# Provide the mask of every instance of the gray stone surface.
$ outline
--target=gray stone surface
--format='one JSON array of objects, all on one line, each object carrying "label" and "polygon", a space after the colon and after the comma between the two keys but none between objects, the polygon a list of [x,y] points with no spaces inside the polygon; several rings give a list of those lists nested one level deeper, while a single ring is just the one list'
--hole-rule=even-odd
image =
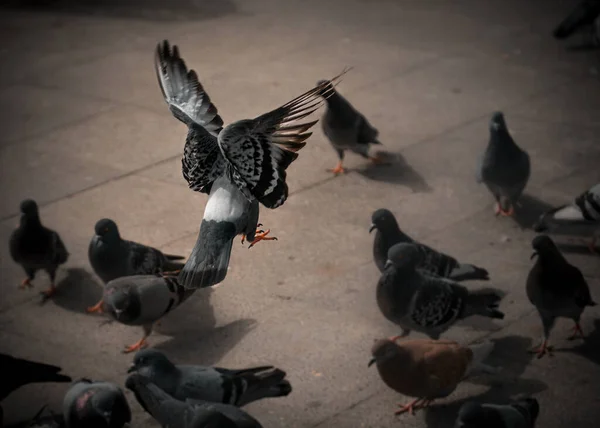
[{"label": "gray stone surface", "polygon": [[[101,317],[84,314],[84,308],[99,298],[101,287],[87,260],[87,247],[96,220],[107,216],[117,221],[124,237],[187,256],[195,242],[206,196],[188,190],[179,168],[186,128],[171,117],[158,89],[152,66],[154,45],[165,37],[179,45],[188,64],[196,70],[226,122],[258,115],[291,99],[321,79],[337,74],[346,66],[354,66],[339,88],[380,131],[384,148],[394,159],[393,166],[373,168],[351,153],[345,159],[351,173],[333,179],[327,171],[338,159],[318,128],[289,171],[290,200],[278,210],[261,209],[261,221],[279,241],[261,243],[249,250],[236,241],[227,280],[213,290],[201,290],[156,328],[149,344],[165,351],[174,361],[235,367],[274,364],[286,370],[295,390],[289,397],[250,404],[247,409],[267,427],[450,427],[460,405],[469,398],[499,402],[521,393],[534,394],[541,402],[540,428],[598,427],[600,395],[600,308],[588,309],[582,321],[588,340],[566,341],[570,322],[559,322],[551,338],[559,350],[553,358],[533,359],[526,351],[540,340],[540,323],[525,295],[524,282],[530,266],[531,223],[544,208],[565,202],[600,179],[600,92],[598,51],[567,50],[576,40],[558,44],[549,34],[575,3],[567,0],[534,1],[356,0],[323,2],[259,0],[231,2],[176,0],[166,9],[162,2],[56,1],[58,8],[5,9],[0,17],[0,104],[2,108],[0,144],[0,239],[6,243],[18,219],[18,203],[29,196],[39,201],[43,222],[60,233],[72,256],[59,274],[59,291],[54,300],[40,306],[38,293],[49,281],[41,272],[32,291],[16,289],[24,273],[9,258],[7,245],[0,246],[0,352],[61,365],[72,377],[88,377],[123,383],[131,357],[120,351],[140,337],[142,330],[114,324],[100,327]],[[372,236],[367,233],[372,210],[389,207],[408,234],[465,260],[489,268],[492,285],[506,291],[504,321],[468,320],[451,329],[446,337],[465,343],[488,336],[497,342],[492,362],[503,367],[502,375],[466,381],[454,394],[415,416],[394,417],[395,404],[405,399],[387,388],[367,365],[372,340],[398,331],[379,314],[373,292],[379,274],[371,259]],[[496,109],[504,110],[512,135],[533,157],[533,173],[518,221],[494,217],[492,196],[474,180],[475,158],[486,144],[488,116]],[[18,390],[3,402],[7,423],[31,416],[45,403],[58,410],[66,385],[31,385]],[[600,300],[600,259],[581,250],[580,237],[557,237],[588,279],[595,299]],[[134,414],[133,427],[157,426],[128,393]]]}]

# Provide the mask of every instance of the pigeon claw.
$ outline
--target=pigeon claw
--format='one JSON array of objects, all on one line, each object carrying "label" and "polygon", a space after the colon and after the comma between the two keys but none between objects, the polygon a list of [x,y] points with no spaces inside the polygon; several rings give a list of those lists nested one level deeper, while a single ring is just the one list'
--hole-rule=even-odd
[{"label": "pigeon claw", "polygon": [[30,278],[27,278],[23,280],[19,286],[19,289],[24,289],[28,287],[30,288],[34,286],[33,285]]},{"label": "pigeon claw", "polygon": [[[264,233],[264,231],[259,229],[259,228],[264,225],[261,223],[259,223],[256,225],[257,231],[256,233]],[[246,239],[246,235],[244,234],[242,234],[241,243],[243,245]]]},{"label": "pigeon claw", "polygon": [[146,347],[147,346],[146,337],[144,337],[132,345],[126,347],[123,351],[123,353],[129,353],[137,351],[142,349]]},{"label": "pigeon claw", "polygon": [[401,403],[397,405],[401,408],[395,412],[395,415],[399,415],[407,412],[411,415],[414,415],[415,410],[426,408],[432,401],[422,398],[418,398],[407,404],[403,404]]},{"label": "pigeon claw", "polygon": [[579,337],[580,338],[584,339],[586,337],[585,336],[579,323],[577,322],[576,321],[575,325],[572,330],[572,335],[568,337],[568,340],[573,340]]},{"label": "pigeon claw", "polygon": [[47,299],[53,296],[56,292],[56,287],[53,283],[47,290],[43,291],[40,294],[45,298],[43,299]]},{"label": "pigeon claw", "polygon": [[278,238],[276,237],[270,237],[266,236],[270,233],[270,228],[266,231],[260,231],[255,235],[255,239],[251,242],[248,248],[252,248],[255,244],[261,241],[268,240],[278,240]]},{"label": "pigeon claw", "polygon": [[546,340],[542,342],[542,343],[539,347],[532,350],[529,352],[536,354],[538,359],[542,358],[546,353],[549,357],[553,356],[552,350],[553,352],[553,347],[548,345]]},{"label": "pigeon claw", "polygon": [[500,215],[505,217],[509,217],[514,215],[514,209],[511,205],[508,211],[503,210],[500,205],[500,204],[497,203],[495,209],[495,214],[496,216]]},{"label": "pigeon claw", "polygon": [[101,299],[98,303],[93,306],[86,308],[86,312],[89,313],[97,313],[101,314],[104,312],[102,307],[103,305],[103,299]]},{"label": "pigeon claw", "polygon": [[327,170],[335,175],[343,174],[346,173],[346,169],[342,167],[342,162],[340,161],[335,168]]}]

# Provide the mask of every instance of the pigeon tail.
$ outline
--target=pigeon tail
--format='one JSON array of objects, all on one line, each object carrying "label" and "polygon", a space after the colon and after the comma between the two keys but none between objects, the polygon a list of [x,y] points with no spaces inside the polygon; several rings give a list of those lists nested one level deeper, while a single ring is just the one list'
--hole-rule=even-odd
[{"label": "pigeon tail", "polygon": [[500,319],[504,319],[504,313],[498,310],[497,308],[503,296],[499,291],[490,289],[485,289],[481,290],[469,291],[465,303],[465,308],[461,317],[462,319],[472,315],[478,315],[491,318]]},{"label": "pigeon tail", "polygon": [[264,398],[271,398],[287,396],[291,393],[292,389],[291,384],[285,379],[286,372],[276,368],[271,371],[257,374],[246,371],[242,375],[247,384],[247,389],[240,398],[238,406],[242,406],[251,402]]},{"label": "pigeon tail", "polygon": [[471,361],[465,372],[465,378],[471,375],[475,375],[483,373],[495,373],[499,370],[495,368],[482,363],[491,353],[494,347],[494,343],[490,341],[486,341],[478,344],[474,344],[469,347],[473,354]]},{"label": "pigeon tail", "polygon": [[489,274],[487,270],[476,266],[471,264],[460,264],[454,268],[450,274],[450,279],[455,281],[472,280],[489,280]]}]

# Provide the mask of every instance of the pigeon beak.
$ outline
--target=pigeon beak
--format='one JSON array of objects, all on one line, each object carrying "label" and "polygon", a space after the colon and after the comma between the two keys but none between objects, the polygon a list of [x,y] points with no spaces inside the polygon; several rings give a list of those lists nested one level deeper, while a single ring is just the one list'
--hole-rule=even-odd
[{"label": "pigeon beak", "polygon": [[530,260],[533,260],[537,255],[538,257],[538,253],[537,252],[533,252],[533,253],[530,258]]},{"label": "pigeon beak", "polygon": [[385,270],[393,264],[392,261],[388,260],[387,260],[384,266],[384,270]]},{"label": "pigeon beak", "polygon": [[376,364],[376,358],[374,357],[369,361],[368,366],[368,367],[372,366],[375,362]]},{"label": "pigeon beak", "polygon": [[377,226],[375,224],[371,224],[370,228],[369,229],[369,233],[372,233],[373,230],[377,229]]},{"label": "pigeon beak", "polygon": [[131,373],[136,372],[137,368],[136,368],[135,364],[133,364],[128,368],[127,373]]}]

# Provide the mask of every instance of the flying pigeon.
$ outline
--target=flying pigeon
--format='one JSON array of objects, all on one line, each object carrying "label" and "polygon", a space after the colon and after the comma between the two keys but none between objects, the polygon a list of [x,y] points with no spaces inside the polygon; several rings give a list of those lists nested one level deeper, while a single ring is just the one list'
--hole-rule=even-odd
[{"label": "flying pigeon", "polygon": [[136,351],[146,346],[146,340],[152,332],[155,323],[179,306],[192,294],[197,290],[184,289],[178,282],[176,276],[170,275],[136,275],[118,278],[109,282],[105,287],[103,297],[104,307],[114,320],[125,325],[142,326],[144,330],[144,334],[141,340],[130,346],[126,347],[125,353]]},{"label": "flying pigeon", "polygon": [[146,349],[136,353],[133,364],[128,372],[136,372],[147,377],[160,388],[170,395],[179,400],[194,399],[229,404],[241,407],[251,402],[265,398],[287,396],[292,390],[290,383],[285,378],[286,372],[270,366],[265,366],[236,370],[227,369],[216,367],[207,367],[195,365],[175,365],[160,351],[153,349]]},{"label": "flying pigeon", "polygon": [[323,91],[326,95],[327,108],[321,120],[322,130],[338,154],[339,161],[336,167],[330,170],[336,175],[346,171],[343,167],[344,152],[349,150],[366,158],[377,164],[385,162],[380,156],[370,156],[369,151],[370,145],[382,145],[378,138],[379,131],[370,124],[364,116],[359,112],[336,90],[330,81],[326,80],[320,80],[317,84],[323,88]]},{"label": "flying pigeon", "polygon": [[175,428],[262,428],[259,422],[241,409],[233,405],[195,400],[180,401],[171,396],[157,386],[149,379],[139,374],[135,373],[126,378],[125,386],[132,391],[140,405],[158,422],[164,427]]},{"label": "flying pigeon", "polygon": [[596,240],[600,239],[600,182],[577,197],[572,204],[560,206],[543,214],[534,226],[534,230],[539,233],[546,232],[550,233],[561,232],[575,234],[580,232],[592,234],[592,239],[588,246],[592,253],[596,253],[595,246]]},{"label": "flying pigeon", "polygon": [[62,370],[60,367],[13,357],[6,354],[0,354],[0,390],[0,402],[11,393],[22,386],[33,383],[46,383],[50,382],[57,383],[66,383],[72,380],[69,376],[58,373]]},{"label": "flying pigeon", "polygon": [[[95,226],[95,232],[88,249],[88,258],[93,269],[105,284],[120,277],[135,275],[146,275],[167,272],[175,273],[182,269],[185,263],[177,262],[185,257],[174,255],[164,254],[157,249],[135,242],[122,239],[116,224],[112,219],[100,219]],[[97,312],[102,312],[103,300],[101,299],[97,304],[86,309],[88,313]]]},{"label": "flying pigeon", "polygon": [[434,399],[448,397],[463,379],[482,373],[496,373],[497,369],[488,366],[482,363],[489,355],[493,348],[493,342],[488,342],[467,346],[463,346],[453,341],[447,340],[439,340],[419,339],[398,341],[399,337],[395,337],[388,339],[381,339],[376,341],[371,349],[372,357],[368,365],[376,364],[380,377],[388,387],[403,395],[416,398],[411,403],[401,406],[400,410],[396,411],[396,415],[406,412],[414,415],[414,410],[427,407]]},{"label": "flying pigeon", "polygon": [[415,245],[422,254],[422,262],[416,267],[425,273],[447,278],[457,281],[468,280],[489,280],[489,275],[487,270],[470,264],[461,264],[454,258],[446,254],[440,252],[414,240],[402,231],[399,227],[395,217],[388,209],[378,209],[372,215],[372,224],[369,232],[377,230],[374,241],[373,253],[375,262],[380,271],[383,272],[388,258],[388,252],[391,247],[398,243],[411,243]]},{"label": "flying pigeon", "polygon": [[494,428],[534,428],[539,412],[539,402],[534,398],[529,397],[516,400],[507,405],[482,404],[470,401],[461,406],[454,428],[479,428],[483,427]]},{"label": "flying pigeon", "polygon": [[553,241],[546,235],[540,235],[533,239],[532,244],[534,252],[530,258],[539,257],[529,272],[526,284],[527,295],[530,301],[537,309],[543,324],[543,341],[539,348],[535,350],[539,358],[553,350],[548,345],[549,336],[556,319],[560,317],[572,319],[575,323],[572,339],[579,335],[584,338],[579,321],[585,307],[597,305],[591,298],[589,287],[583,275],[579,269],[568,262],[560,252]]},{"label": "flying pigeon", "polygon": [[117,385],[106,382],[97,382],[87,379],[80,379],[72,385],[65,395],[63,402],[63,413],[67,428],[121,428],[131,421],[131,411],[123,392]]},{"label": "flying pigeon", "polygon": [[598,44],[600,35],[600,0],[582,0],[558,26],[553,32],[553,36],[557,39],[561,40],[569,37],[573,34],[579,31],[589,29],[593,36],[595,43]]},{"label": "flying pigeon", "polygon": [[478,315],[490,318],[503,319],[505,315],[497,309],[502,296],[498,291],[486,289],[473,291],[451,280],[422,273],[416,268],[422,261],[423,256],[416,245],[407,243],[399,243],[390,248],[385,269],[377,285],[376,297],[379,308],[386,319],[400,326],[402,330],[402,337],[409,335],[412,329],[423,333],[436,340],[457,321],[474,315]]},{"label": "flying pigeon", "polygon": [[10,238],[9,245],[10,254],[13,260],[24,268],[27,278],[22,281],[20,288],[32,287],[31,282],[38,270],[44,270],[49,274],[51,282],[50,288],[42,293],[46,297],[50,297],[56,292],[55,279],[57,268],[68,260],[69,254],[58,233],[43,226],[40,219],[37,203],[32,200],[24,200],[20,206],[21,215],[19,227],[14,230]]},{"label": "flying pigeon", "polygon": [[[312,133],[307,132],[317,121],[298,123],[321,106],[324,102],[319,96],[330,96],[332,91],[320,85],[279,107],[256,118],[237,121],[223,128],[223,120],[198,79],[196,72],[188,69],[176,46],[171,47],[166,39],[156,50],[155,65],[160,88],[172,114],[188,127],[182,162],[182,173],[190,188],[210,195],[204,213],[197,242],[179,278],[185,288],[199,288],[211,286],[223,281],[227,273],[233,239],[240,234],[250,242],[250,247],[262,240],[274,240],[268,236],[270,231],[257,230],[259,203],[271,209],[281,206],[288,198],[288,187],[286,183],[286,171]],[[331,80],[337,81],[346,71]]]},{"label": "flying pigeon", "polygon": [[496,200],[496,215],[510,216],[514,214],[514,207],[526,186],[530,176],[530,158],[528,154],[516,145],[507,128],[503,113],[495,112],[492,116],[490,123],[490,139],[486,149],[479,159],[476,177],[479,183],[484,182]]}]

